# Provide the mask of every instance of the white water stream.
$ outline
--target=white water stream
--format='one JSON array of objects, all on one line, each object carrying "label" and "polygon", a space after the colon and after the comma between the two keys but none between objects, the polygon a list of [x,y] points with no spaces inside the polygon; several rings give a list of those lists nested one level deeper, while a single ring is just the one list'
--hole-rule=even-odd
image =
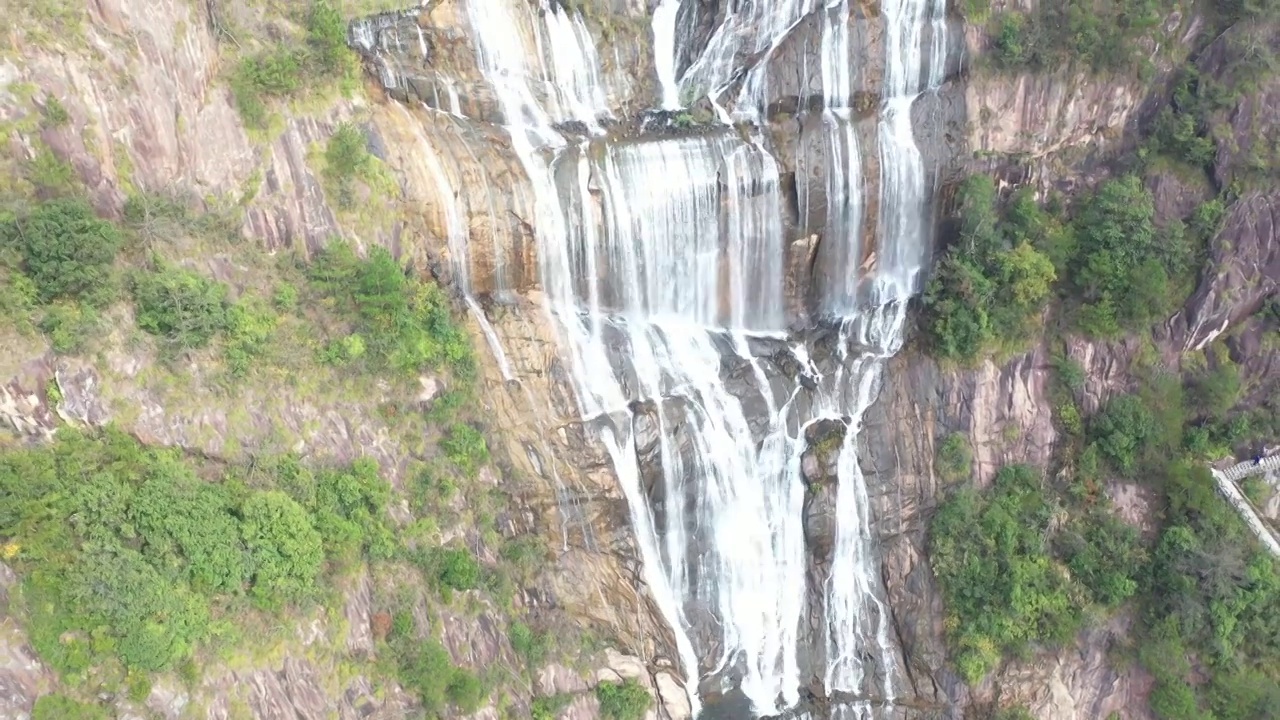
[{"label": "white water stream", "polygon": [[[861,148],[852,97],[851,0],[744,0],[731,6],[698,53],[682,47],[690,32],[677,26],[683,0],[660,0],[652,19],[656,74],[664,109],[679,108],[681,91],[718,95],[736,81],[735,118],[757,120],[766,105],[766,59],[808,15],[819,15],[827,212],[821,233],[828,276],[817,305],[838,330],[835,368],[821,373],[801,341],[786,340],[790,310],[783,184],[770,146],[759,129],[709,131],[678,138],[623,140],[603,137],[611,111],[596,48],[581,15],[551,0],[536,8],[524,0],[463,0],[481,69],[500,104],[512,147],[528,177],[544,310],[558,329],[580,409],[609,453],[626,497],[649,591],[672,628],[696,714],[701,683],[739,688],[758,715],[785,711],[799,703],[803,672],[815,672],[827,691],[891,705],[900,684],[878,570],[869,499],[857,458],[862,416],[878,393],[883,360],[899,350],[907,298],[918,289],[928,247],[930,187],[912,132],[910,111],[917,94],[937,87],[945,77],[945,0],[882,0],[886,55],[884,97],[871,148]],[[835,418],[848,426],[838,464],[837,523],[831,568],[820,587],[809,587],[801,461],[806,427]],[[464,292],[499,356],[504,377],[512,373],[467,284],[467,208],[445,204],[450,252]],[[866,235],[864,152],[879,153],[879,227]],[[771,385],[772,360],[752,355],[752,347],[789,355],[805,370],[807,391],[793,377]],[[455,197],[456,180],[439,157],[426,163],[442,197]],[[733,365],[749,367],[750,387],[731,390],[723,371]],[[555,127],[570,120],[583,124],[592,137],[570,142]],[[812,607],[821,608],[820,634],[809,638]],[[460,115],[451,83],[447,111]],[[636,448],[642,437],[656,438],[656,449]],[[683,73],[676,65],[682,51],[691,59]]]}]

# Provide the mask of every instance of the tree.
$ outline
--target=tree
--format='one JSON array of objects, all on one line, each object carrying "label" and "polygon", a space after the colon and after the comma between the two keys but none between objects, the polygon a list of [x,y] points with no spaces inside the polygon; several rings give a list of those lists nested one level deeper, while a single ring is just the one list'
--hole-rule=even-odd
[{"label": "tree", "polygon": [[77,199],[59,199],[42,203],[26,217],[11,221],[3,227],[2,242],[20,249],[23,259],[24,269],[35,285],[40,301],[47,302],[57,298],[81,300],[94,304],[104,304],[112,298],[113,288],[111,268],[121,244],[121,236],[114,225],[98,218],[87,202]]},{"label": "tree", "polygon": [[133,280],[133,294],[137,309],[136,321],[140,328],[165,340],[171,349],[181,350],[199,348],[208,344],[216,334],[227,327],[227,286],[186,270],[162,267],[156,271],[140,273]]},{"label": "tree", "polygon": [[250,555],[253,589],[254,594],[268,603],[301,599],[312,592],[324,560],[322,538],[313,526],[307,511],[289,496],[279,491],[254,492],[245,502],[242,511],[242,535]]}]

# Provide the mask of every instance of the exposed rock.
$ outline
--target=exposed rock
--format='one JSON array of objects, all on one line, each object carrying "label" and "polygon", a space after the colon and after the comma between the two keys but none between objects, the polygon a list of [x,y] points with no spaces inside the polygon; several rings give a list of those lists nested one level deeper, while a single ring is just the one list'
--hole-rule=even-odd
[{"label": "exposed rock", "polygon": [[1184,349],[1202,349],[1229,328],[1255,312],[1280,289],[1280,198],[1280,194],[1255,192],[1242,198],[1231,206],[1220,230],[1211,243],[1209,267],[1196,291],[1170,325],[1175,346]]},{"label": "exposed rock", "polygon": [[991,681],[976,690],[978,697],[995,696],[1001,705],[1023,705],[1029,708],[1035,717],[1057,720],[1097,720],[1118,712],[1130,720],[1145,720],[1154,717],[1147,708],[1146,698],[1154,680],[1135,662],[1119,668],[1109,655],[1114,647],[1125,642],[1131,621],[1127,616],[1120,616],[1104,626],[1083,632],[1075,645],[1055,652],[1041,653],[1032,661],[1012,661]]},{"label": "exposed rock", "polygon": [[1213,196],[1213,190],[1204,176],[1171,168],[1163,168],[1149,174],[1146,179],[1146,186],[1153,196],[1154,214],[1156,226],[1163,228],[1175,221],[1185,220],[1203,202]]},{"label": "exposed rock", "polygon": [[346,644],[348,651],[360,655],[367,655],[373,652],[374,646],[373,630],[371,621],[372,587],[371,581],[367,572],[362,571],[355,581],[354,586],[347,591],[344,613],[347,627]]},{"label": "exposed rock", "polygon": [[1264,188],[1275,180],[1272,169],[1278,160],[1276,144],[1280,137],[1280,82],[1272,71],[1258,60],[1265,54],[1280,48],[1280,28],[1268,23],[1242,22],[1234,25],[1217,38],[1202,52],[1196,63],[1199,72],[1224,87],[1243,89],[1231,106],[1216,113],[1213,120],[1217,151],[1214,163],[1214,175],[1219,187],[1229,187],[1238,182],[1259,182]]},{"label": "exposed rock", "polygon": [[[54,676],[40,661],[10,614],[4,613],[0,620],[0,717],[22,720],[28,717],[37,697],[49,691],[54,681]],[[0,608],[6,607],[7,591],[16,579],[7,565],[0,563]]]}]

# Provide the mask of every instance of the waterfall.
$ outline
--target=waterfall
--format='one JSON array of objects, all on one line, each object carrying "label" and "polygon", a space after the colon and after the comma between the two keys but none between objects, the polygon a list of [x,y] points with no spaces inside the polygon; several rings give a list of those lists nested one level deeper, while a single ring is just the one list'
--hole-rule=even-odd
[{"label": "waterfall", "polygon": [[[702,689],[741,691],[757,716],[788,712],[800,703],[802,686],[854,699],[858,717],[893,703],[900,684],[875,550],[870,501],[858,459],[862,416],[878,394],[884,361],[900,348],[907,300],[918,289],[928,250],[930,192],[911,124],[911,105],[920,93],[937,88],[945,77],[945,0],[883,0],[881,18],[885,35],[884,92],[873,135],[869,120],[862,141],[854,108],[850,0],[744,0],[730,5],[698,49],[676,27],[682,0],[659,0],[652,19],[656,74],[663,108],[678,109],[682,92],[718,96],[736,87],[732,116],[744,126],[707,128],[681,137],[617,137],[605,131],[612,114],[597,52],[581,14],[553,0],[462,0],[479,67],[500,107],[502,122],[527,179],[543,311],[556,331],[583,422],[607,451],[626,499],[648,590],[671,628],[695,714]],[[758,125],[766,106],[769,58],[807,18],[820,30],[820,109],[826,203],[819,250],[826,270],[815,308],[830,329],[835,351],[812,361],[807,338],[789,334],[789,240],[784,183],[770,135]],[[847,426],[838,460],[830,570],[811,576],[804,522],[807,492],[802,466],[807,430],[819,421]],[[469,249],[463,208],[447,202],[442,210],[459,285],[492,339],[466,278]],[[881,173],[878,227],[864,233],[869,211],[863,157],[878,152]],[[427,169],[442,198],[454,197],[455,182],[444,163],[433,156]],[[570,140],[560,131],[568,121],[587,128]],[[353,31],[353,43],[373,47],[375,37]],[[459,116],[456,93],[440,106]],[[427,54],[421,35],[403,38]],[[689,68],[678,73],[677,57],[690,58]],[[505,378],[511,372],[497,349]]]}]

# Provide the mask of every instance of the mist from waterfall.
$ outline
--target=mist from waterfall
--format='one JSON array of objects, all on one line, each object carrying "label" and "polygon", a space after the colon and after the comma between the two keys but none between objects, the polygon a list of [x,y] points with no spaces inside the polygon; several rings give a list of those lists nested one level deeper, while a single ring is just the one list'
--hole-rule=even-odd
[{"label": "mist from waterfall", "polygon": [[[928,245],[930,188],[911,128],[910,106],[919,93],[937,87],[945,72],[945,0],[883,0],[886,84],[872,149],[861,147],[853,108],[850,0],[747,0],[729,9],[685,72],[677,77],[677,59],[689,40],[675,28],[682,0],[661,0],[653,16],[655,68],[665,109],[679,108],[681,92],[721,93],[737,81],[733,117],[758,122],[767,103],[766,61],[803,19],[816,13],[821,30],[822,127],[827,205],[821,242],[829,276],[815,305],[835,330],[836,365],[821,370],[802,341],[789,337],[788,254],[783,185],[768,135],[753,126],[713,129],[682,137],[625,139],[607,136],[608,98],[597,54],[581,15],[549,0],[536,12],[518,0],[463,0],[482,70],[497,99],[513,148],[527,176],[544,309],[558,331],[583,421],[609,453],[628,504],[649,591],[673,631],[695,714],[701,685],[742,691],[758,715],[780,713],[799,704],[804,673],[819,677],[826,692],[892,705],[899,683],[874,546],[870,500],[857,458],[862,415],[878,394],[883,361],[900,347],[906,300],[918,287]],[[847,425],[837,467],[836,526],[831,571],[820,579],[810,578],[804,525],[806,429],[822,419]],[[444,208],[451,257],[465,296],[475,305],[465,277],[469,247],[462,207]],[[867,232],[864,154],[880,154],[879,227]],[[763,354],[780,349],[800,370],[802,382],[772,383],[777,368]],[[456,197],[446,164],[435,158],[427,166],[443,197]],[[752,388],[731,392],[724,372],[742,366]],[[556,127],[571,120],[586,128],[585,137],[566,138]],[[803,629],[816,617],[822,628],[815,638]]]}]

